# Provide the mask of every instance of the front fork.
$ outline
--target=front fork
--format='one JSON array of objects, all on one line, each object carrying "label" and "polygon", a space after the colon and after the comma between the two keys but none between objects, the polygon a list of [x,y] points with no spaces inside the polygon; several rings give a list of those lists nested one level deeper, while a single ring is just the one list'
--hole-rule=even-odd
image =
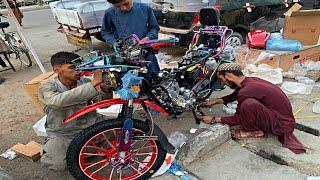
[{"label": "front fork", "polygon": [[121,134],[120,139],[119,154],[121,159],[124,160],[126,155],[126,152],[131,152],[131,148],[133,132],[133,123],[132,119],[133,111],[133,99],[132,99],[127,102],[129,103],[125,105],[124,114],[123,118],[125,118],[124,124],[123,125]]}]

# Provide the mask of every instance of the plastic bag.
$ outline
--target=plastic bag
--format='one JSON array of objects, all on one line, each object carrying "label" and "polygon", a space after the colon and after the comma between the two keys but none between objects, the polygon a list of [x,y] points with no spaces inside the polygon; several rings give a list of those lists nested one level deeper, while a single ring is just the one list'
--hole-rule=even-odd
[{"label": "plastic bag", "polygon": [[306,84],[308,85],[312,85],[316,82],[315,81],[307,77],[301,76],[295,77],[295,79],[300,83]]},{"label": "plastic bag", "polygon": [[315,113],[319,113],[320,115],[320,100],[318,101],[316,101],[313,106],[313,112]]},{"label": "plastic bag", "polygon": [[306,66],[305,68],[301,63],[295,63],[291,69],[290,67],[290,69],[288,72],[284,72],[283,75],[283,77],[294,79],[295,77],[304,76],[308,73],[307,72]]},{"label": "plastic bag", "polygon": [[169,137],[168,136],[168,141],[177,149],[183,146],[187,140],[187,137],[181,133],[177,131],[176,131],[172,133],[171,133]]},{"label": "plastic bag", "polygon": [[139,77],[132,72],[130,71],[128,71],[124,76],[122,79],[123,88],[118,91],[117,93],[120,97],[123,100],[127,100],[135,98],[139,97],[138,96],[138,92],[133,91],[131,88],[132,86],[136,86],[141,84],[143,79],[143,77]]},{"label": "plastic bag", "polygon": [[275,51],[289,51],[293,52],[302,50],[303,48],[302,44],[299,41],[295,40],[277,39],[269,39],[266,44],[266,50]]},{"label": "plastic bag", "polygon": [[47,115],[46,115],[40,119],[37,123],[32,126],[33,129],[37,135],[38,136],[44,136],[44,137],[48,136],[46,132],[45,126]]},{"label": "plastic bag", "polygon": [[250,64],[256,64],[261,61],[265,61],[270,60],[276,55],[265,51],[264,51],[256,49],[250,49],[246,46],[241,46],[237,48],[236,49],[236,63],[243,67],[243,68]]},{"label": "plastic bag", "polygon": [[283,39],[283,37],[281,33],[271,33],[270,37],[268,38],[271,39]]},{"label": "plastic bag", "polygon": [[303,63],[302,64],[302,65],[306,71],[312,71],[310,70],[320,71],[320,61],[307,61]]},{"label": "plastic bag", "polygon": [[167,173],[172,174],[178,176],[183,180],[189,180],[189,178],[186,171],[185,172],[181,165],[179,165],[175,160],[167,171]]},{"label": "plastic bag", "polygon": [[15,152],[10,149],[8,149],[8,150],[1,154],[0,153],[0,157],[2,157],[7,159],[12,160],[18,156]]},{"label": "plastic bag", "polygon": [[307,85],[302,83],[294,82],[284,82],[281,87],[281,88],[285,93],[289,95],[298,94],[306,94],[306,95],[311,93],[313,88],[313,86],[311,85]]},{"label": "plastic bag", "polygon": [[256,66],[252,64],[248,64],[244,70],[244,74],[249,77],[258,77],[262,79],[270,82],[274,84],[281,84],[283,81],[282,70],[279,68],[274,68],[266,64],[260,64],[257,66]]},{"label": "plastic bag", "polygon": [[223,106],[223,109],[226,113],[231,114],[235,114],[236,112],[237,106],[237,102],[235,101],[236,102],[228,103],[228,104]]}]

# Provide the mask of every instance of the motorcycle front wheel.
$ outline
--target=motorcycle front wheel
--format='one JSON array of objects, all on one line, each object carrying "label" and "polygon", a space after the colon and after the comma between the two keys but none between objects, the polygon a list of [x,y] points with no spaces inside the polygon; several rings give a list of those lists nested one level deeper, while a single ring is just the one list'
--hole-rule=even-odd
[{"label": "motorcycle front wheel", "polygon": [[[150,177],[160,168],[164,161],[166,156],[166,151],[163,149],[158,141],[150,139],[146,140],[132,140],[131,152],[126,152],[125,159],[119,158],[118,150],[120,142],[120,138],[123,122],[121,119],[111,119],[93,125],[84,130],[74,138],[70,144],[66,154],[67,166],[71,174],[74,178],[79,180],[92,179],[98,180],[113,179],[121,179],[125,180],[134,179],[146,179]],[[145,136],[149,131],[149,127],[145,122],[138,120],[133,120],[133,136]]]}]

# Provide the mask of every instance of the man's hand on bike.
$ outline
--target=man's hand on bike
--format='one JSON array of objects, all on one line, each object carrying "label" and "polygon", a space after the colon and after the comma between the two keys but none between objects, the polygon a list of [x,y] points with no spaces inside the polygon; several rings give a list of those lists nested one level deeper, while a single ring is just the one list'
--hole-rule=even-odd
[{"label": "man's hand on bike", "polygon": [[212,99],[214,100],[210,100],[205,102],[200,103],[200,106],[203,107],[211,107],[215,105],[224,103],[222,99]]},{"label": "man's hand on bike", "polygon": [[92,85],[96,87],[97,86],[101,84],[103,79],[102,76],[103,78],[102,74],[103,74],[102,70],[96,70],[94,73],[92,81],[91,80]]}]

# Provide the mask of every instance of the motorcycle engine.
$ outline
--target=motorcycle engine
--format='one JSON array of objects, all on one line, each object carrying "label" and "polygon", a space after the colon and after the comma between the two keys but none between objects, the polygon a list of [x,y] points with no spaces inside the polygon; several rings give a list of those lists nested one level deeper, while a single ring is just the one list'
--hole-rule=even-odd
[{"label": "motorcycle engine", "polygon": [[165,110],[173,111],[174,114],[179,114],[186,110],[192,109],[193,104],[196,100],[193,97],[194,95],[192,91],[184,87],[180,87],[178,83],[175,79],[171,79],[167,77],[160,77],[164,80],[159,84],[152,90],[154,94],[156,94],[160,102],[164,107],[169,108]]}]

